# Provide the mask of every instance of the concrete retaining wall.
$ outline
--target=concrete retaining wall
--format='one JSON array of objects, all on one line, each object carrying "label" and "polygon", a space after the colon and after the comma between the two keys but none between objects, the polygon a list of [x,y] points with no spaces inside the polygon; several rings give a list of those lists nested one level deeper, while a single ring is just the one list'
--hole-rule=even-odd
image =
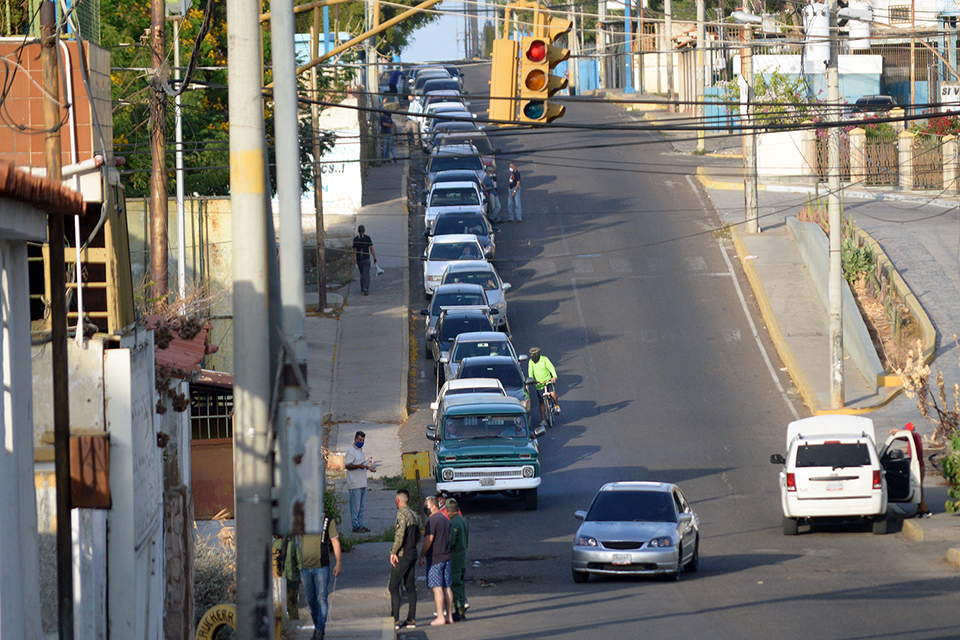
[{"label": "concrete retaining wall", "polygon": [[[869,385],[876,385],[884,371],[859,310],[848,286],[844,282],[843,291],[843,335],[844,349]],[[795,217],[788,217],[787,221],[788,227],[825,308],[829,309],[829,245],[828,238],[817,224],[798,221]]]}]

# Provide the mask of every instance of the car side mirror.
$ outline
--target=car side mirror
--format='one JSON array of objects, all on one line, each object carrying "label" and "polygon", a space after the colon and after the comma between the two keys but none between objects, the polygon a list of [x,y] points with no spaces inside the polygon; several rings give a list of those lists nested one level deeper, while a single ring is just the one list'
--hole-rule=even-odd
[{"label": "car side mirror", "polygon": [[430,405],[429,404],[431,410],[437,410],[439,407],[439,402],[435,401],[433,402],[431,402]]},{"label": "car side mirror", "polygon": [[526,355],[519,355],[518,357],[518,361],[520,362],[524,362],[528,360],[528,356]]},{"label": "car side mirror", "polygon": [[424,205],[426,205],[427,201],[427,194],[425,193],[421,196],[420,201],[420,203]]},{"label": "car side mirror", "polygon": [[435,425],[429,425],[426,431],[426,437],[428,440],[435,441],[437,440],[437,433]]},{"label": "car side mirror", "polygon": [[525,383],[526,385],[530,385],[535,384],[535,380],[531,377],[527,377]]},{"label": "car side mirror", "polygon": [[680,523],[687,523],[693,520],[693,515],[689,513],[678,513],[678,519]]},{"label": "car side mirror", "polygon": [[581,520],[581,521],[585,520],[585,518],[587,514],[587,512],[583,510],[579,510],[575,511],[574,516],[577,520]]},{"label": "car side mirror", "polygon": [[513,286],[509,283],[503,283],[502,286],[502,290],[505,292],[509,291],[512,287]]},{"label": "car side mirror", "polygon": [[534,437],[537,438],[544,436],[546,433],[546,429],[543,425],[538,425],[534,430]]},{"label": "car side mirror", "polygon": [[770,463],[775,464],[784,465],[786,462],[785,457],[781,454],[773,454],[770,458]]},{"label": "car side mirror", "polygon": [[426,238],[430,236],[431,234],[431,232],[429,228],[427,230],[426,228],[422,234],[422,236]]},{"label": "car side mirror", "polygon": [[442,364],[448,364],[449,362],[449,357],[447,356],[443,356],[439,359],[439,363]]},{"label": "car side mirror", "polygon": [[427,340],[432,342],[437,340],[437,337],[435,333],[431,333],[427,338]]},{"label": "car side mirror", "polygon": [[420,311],[420,315],[423,316],[430,316],[429,309],[423,309]]},{"label": "car side mirror", "polygon": [[500,228],[496,227],[492,227],[491,231],[493,232],[491,233],[498,233],[500,232]]}]

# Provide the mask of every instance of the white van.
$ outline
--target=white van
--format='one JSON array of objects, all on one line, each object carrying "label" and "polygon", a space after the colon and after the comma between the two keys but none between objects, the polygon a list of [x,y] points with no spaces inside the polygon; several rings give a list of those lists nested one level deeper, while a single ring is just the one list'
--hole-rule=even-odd
[{"label": "white van", "polygon": [[874,534],[887,533],[887,512],[889,503],[908,503],[919,504],[921,495],[920,464],[911,434],[906,431],[896,433],[887,439],[882,449],[877,449],[875,428],[872,419],[859,416],[830,414],[818,416],[792,422],[788,425],[786,440],[786,456],[778,454],[771,455],[771,463],[783,465],[779,475],[783,516],[783,534],[797,535],[799,525],[819,519],[863,518],[872,521]]}]

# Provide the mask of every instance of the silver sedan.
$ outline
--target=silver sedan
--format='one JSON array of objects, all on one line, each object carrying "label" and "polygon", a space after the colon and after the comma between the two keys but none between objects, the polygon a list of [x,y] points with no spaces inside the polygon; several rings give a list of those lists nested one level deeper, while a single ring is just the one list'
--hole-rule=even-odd
[{"label": "silver sedan", "polygon": [[576,511],[575,516],[583,522],[575,536],[572,553],[572,578],[577,583],[586,582],[591,574],[599,575],[672,576],[678,579],[683,572],[696,572],[699,565],[699,520],[676,485],[656,482],[616,482],[606,484],[599,490],[588,511]]}]

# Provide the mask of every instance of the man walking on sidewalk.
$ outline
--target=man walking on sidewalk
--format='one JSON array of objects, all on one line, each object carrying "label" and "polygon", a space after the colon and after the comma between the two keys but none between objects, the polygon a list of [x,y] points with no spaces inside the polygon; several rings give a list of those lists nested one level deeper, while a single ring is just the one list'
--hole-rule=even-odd
[{"label": "man walking on sidewalk", "polygon": [[511,222],[522,222],[521,192],[521,178],[515,162],[511,162],[508,184],[507,220]]},{"label": "man walking on sidewalk", "polygon": [[365,234],[365,229],[364,225],[358,225],[358,234],[353,241],[353,251],[354,249],[353,264],[359,269],[360,275],[360,287],[362,295],[368,295],[370,280],[371,255],[375,265],[377,262],[372,240],[369,236]]},{"label": "man walking on sidewalk", "polygon": [[425,499],[426,509],[430,516],[425,529],[425,535],[419,561],[422,566],[426,559],[427,569],[427,586],[433,590],[436,609],[436,617],[430,624],[436,626],[453,623],[452,613],[453,609],[452,576],[450,549],[450,539],[451,527],[450,522],[440,510],[435,495]]},{"label": "man walking on sidewalk", "polygon": [[[389,583],[392,613],[396,629],[405,628],[415,628],[417,597],[415,582],[415,574],[417,559],[417,547],[420,537],[420,526],[418,517],[409,506],[409,493],[404,489],[399,489],[395,498],[397,510],[394,540],[389,557],[391,568]],[[408,614],[405,622],[400,623],[401,583],[408,596]]]},{"label": "man walking on sidewalk", "polygon": [[466,603],[465,590],[465,583],[466,553],[468,545],[469,529],[467,522],[460,514],[457,499],[451,498],[446,501],[445,508],[446,516],[450,520],[451,530],[450,542],[451,558],[453,609],[452,617],[455,622],[466,619],[465,608]]},{"label": "man walking on sidewalk", "polygon": [[371,530],[363,526],[363,521],[367,480],[367,470],[376,472],[372,457],[364,457],[362,451],[365,441],[365,433],[357,430],[353,446],[347,452],[345,456],[345,464],[351,516],[352,532],[357,533],[366,533]]},{"label": "man walking on sidewalk", "polygon": [[[342,571],[339,535],[334,519],[325,514],[321,534],[307,534],[302,537],[302,551],[301,578],[314,626],[314,631],[311,640],[324,640],[326,619],[328,614],[328,601],[330,577],[340,575]],[[331,571],[329,555],[332,550],[336,562]]]},{"label": "man walking on sidewalk", "polygon": [[485,173],[482,184],[487,202],[487,217],[493,222],[501,222],[500,214],[501,206],[499,199],[497,182],[495,169],[491,165],[485,168]]}]

